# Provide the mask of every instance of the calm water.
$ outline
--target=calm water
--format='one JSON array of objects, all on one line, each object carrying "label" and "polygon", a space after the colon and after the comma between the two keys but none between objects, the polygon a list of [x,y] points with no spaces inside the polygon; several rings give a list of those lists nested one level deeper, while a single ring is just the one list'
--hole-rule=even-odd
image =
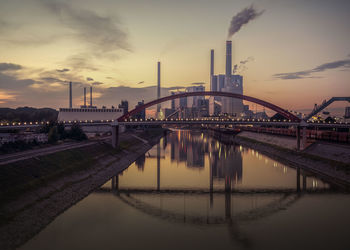
[{"label": "calm water", "polygon": [[251,149],[239,146],[227,146],[200,132],[174,131],[122,173],[113,178],[93,193],[59,216],[36,236],[20,248],[23,249],[250,249],[350,249],[350,244],[347,238],[350,224],[350,195],[332,192],[329,184],[305,172],[291,168]]}]

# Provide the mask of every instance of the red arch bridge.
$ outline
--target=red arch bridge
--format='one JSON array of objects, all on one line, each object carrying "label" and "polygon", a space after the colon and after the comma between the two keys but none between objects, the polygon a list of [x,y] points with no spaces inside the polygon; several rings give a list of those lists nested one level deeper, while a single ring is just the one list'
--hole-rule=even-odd
[{"label": "red arch bridge", "polygon": [[189,92],[172,95],[157,99],[144,104],[130,111],[116,120],[119,122],[125,122],[129,117],[142,111],[149,107],[171,100],[183,98],[195,96],[211,96],[224,97],[235,98],[244,100],[255,103],[270,109],[280,114],[288,120],[292,122],[299,122],[302,120],[284,109],[280,107],[269,102],[264,101],[260,99],[244,95],[233,93],[226,92],[210,91],[204,91],[200,92]]}]

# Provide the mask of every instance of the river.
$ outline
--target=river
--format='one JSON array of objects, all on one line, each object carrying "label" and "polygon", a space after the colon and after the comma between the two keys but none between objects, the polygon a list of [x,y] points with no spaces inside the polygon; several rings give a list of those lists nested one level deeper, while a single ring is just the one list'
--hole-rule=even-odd
[{"label": "river", "polygon": [[350,244],[347,238],[350,219],[350,197],[314,175],[272,159],[250,148],[223,144],[206,134],[199,131],[175,130],[166,136],[146,154],[85,198],[61,214],[44,229],[20,248],[24,250],[33,249],[204,249],[350,249]]}]

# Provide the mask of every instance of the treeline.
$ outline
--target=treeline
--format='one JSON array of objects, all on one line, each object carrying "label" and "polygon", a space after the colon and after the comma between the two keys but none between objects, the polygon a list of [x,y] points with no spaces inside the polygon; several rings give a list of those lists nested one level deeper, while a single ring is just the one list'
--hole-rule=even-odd
[{"label": "treeline", "polygon": [[87,138],[86,134],[84,133],[79,124],[75,123],[72,125],[70,130],[65,130],[64,124],[55,122],[56,123],[52,123],[44,125],[40,130],[41,133],[45,133],[48,134],[48,142],[51,143],[55,143],[59,140],[71,139],[79,141],[86,140]]},{"label": "treeline", "polygon": [[57,119],[58,113],[59,112],[54,109],[48,108],[40,108],[40,109],[29,107],[20,107],[15,109],[7,108],[0,108],[0,122],[34,122],[39,121],[37,122],[46,121],[56,121]]}]

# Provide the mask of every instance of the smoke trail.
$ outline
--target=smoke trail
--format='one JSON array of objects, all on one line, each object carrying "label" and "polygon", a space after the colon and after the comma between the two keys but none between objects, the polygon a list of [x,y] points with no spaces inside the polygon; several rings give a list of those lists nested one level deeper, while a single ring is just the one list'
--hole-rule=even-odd
[{"label": "smoke trail", "polygon": [[242,26],[253,20],[261,15],[262,15],[265,10],[263,10],[259,12],[251,5],[251,6],[244,9],[240,12],[234,16],[232,18],[230,26],[228,32],[228,38],[231,38],[234,34],[240,30]]},{"label": "smoke trail", "polygon": [[245,72],[244,71],[248,68],[244,65],[247,64],[249,62],[254,61],[254,58],[253,57],[249,57],[245,60],[241,61],[240,62],[239,64],[235,64],[233,67],[233,74]]}]

